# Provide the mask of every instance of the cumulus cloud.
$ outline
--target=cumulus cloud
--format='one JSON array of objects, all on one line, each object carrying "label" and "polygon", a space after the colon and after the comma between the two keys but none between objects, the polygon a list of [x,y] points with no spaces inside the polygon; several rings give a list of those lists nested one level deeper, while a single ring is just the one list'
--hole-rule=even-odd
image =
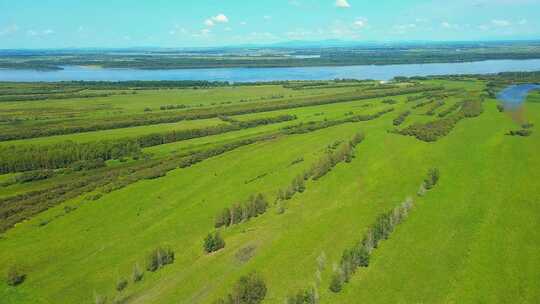
[{"label": "cumulus cloud", "polygon": [[361,29],[367,27],[368,23],[368,20],[365,18],[357,18],[353,23],[353,24],[357,29]]},{"label": "cumulus cloud", "polygon": [[0,29],[0,36],[9,35],[14,33],[18,31],[19,29],[20,28],[16,25],[10,25],[4,28]]},{"label": "cumulus cloud", "polygon": [[348,1],[349,0],[336,0],[335,6],[341,8],[350,8],[351,6]]},{"label": "cumulus cloud", "polygon": [[31,29],[26,31],[27,35],[32,36],[46,36],[50,35],[55,34],[55,31],[51,29],[47,29],[40,31]]},{"label": "cumulus cloud", "polygon": [[507,27],[511,25],[511,22],[507,20],[495,19],[491,21],[492,24],[499,27]]},{"label": "cumulus cloud", "polygon": [[225,15],[221,13],[219,14],[211,17],[205,20],[204,23],[207,27],[212,27],[216,25],[216,24],[223,23],[221,24],[227,23],[229,22],[229,18]]}]

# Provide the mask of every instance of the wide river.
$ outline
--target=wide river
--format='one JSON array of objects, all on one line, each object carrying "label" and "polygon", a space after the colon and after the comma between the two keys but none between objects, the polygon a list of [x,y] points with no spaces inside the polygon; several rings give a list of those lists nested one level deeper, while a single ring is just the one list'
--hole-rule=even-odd
[{"label": "wide river", "polygon": [[126,69],[94,68],[73,66],[68,66],[58,71],[44,71],[0,69],[0,81],[16,81],[20,82],[43,81],[69,81],[73,80],[82,81],[116,81],[139,80],[198,80],[244,82],[289,80],[327,80],[339,78],[389,80],[398,76],[417,76],[463,74],[486,74],[516,71],[540,71],[540,59],[531,59],[529,60],[496,60],[462,63],[409,64],[377,66],[373,65],[333,67],[304,67],[282,68],[224,68],[200,69],[150,70]]}]

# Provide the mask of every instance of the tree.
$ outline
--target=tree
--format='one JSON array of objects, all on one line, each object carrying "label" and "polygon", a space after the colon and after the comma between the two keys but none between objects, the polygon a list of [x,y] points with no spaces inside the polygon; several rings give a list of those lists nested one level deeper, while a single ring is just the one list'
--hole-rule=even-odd
[{"label": "tree", "polygon": [[339,293],[342,289],[343,282],[342,280],[342,276],[341,274],[336,272],[336,273],[333,274],[330,285],[329,290],[335,293]]},{"label": "tree", "polygon": [[224,208],[221,213],[216,216],[215,223],[215,227],[218,228],[224,226],[229,226],[231,223],[231,212],[229,208]]},{"label": "tree", "polygon": [[218,232],[214,233],[214,234],[210,233],[208,234],[203,243],[203,247],[205,252],[207,253],[211,253],[219,250],[225,247],[225,242],[221,236]]},{"label": "tree", "polygon": [[265,298],[267,291],[266,285],[264,281],[261,276],[256,273],[252,273],[248,275],[241,277],[235,286],[232,295],[233,303],[244,304],[257,304],[261,302]]},{"label": "tree", "polygon": [[17,267],[13,266],[11,266],[8,270],[6,279],[6,283],[10,286],[15,286],[19,285],[24,282],[25,278],[26,280],[26,275],[20,271]]}]

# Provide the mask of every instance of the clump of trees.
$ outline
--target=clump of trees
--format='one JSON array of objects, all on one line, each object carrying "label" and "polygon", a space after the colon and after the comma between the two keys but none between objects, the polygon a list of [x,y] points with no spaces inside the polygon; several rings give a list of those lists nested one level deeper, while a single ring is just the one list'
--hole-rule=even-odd
[{"label": "clump of trees", "polygon": [[316,289],[312,287],[312,288],[307,289],[298,291],[297,293],[290,295],[287,299],[286,304],[317,304],[319,301],[319,297]]},{"label": "clump of trees", "polygon": [[382,103],[391,105],[399,103],[396,100],[392,99],[384,99],[382,102]]},{"label": "clump of trees", "polygon": [[128,139],[123,140],[107,141],[101,141],[90,143],[77,143],[69,141],[48,145],[24,145],[0,147],[0,173],[19,172],[46,169],[53,169],[64,168],[79,162],[116,159],[121,157],[134,155],[142,153],[136,141]]},{"label": "clump of trees", "polygon": [[456,102],[455,104],[445,110],[441,112],[440,112],[438,116],[441,118],[445,117],[457,110],[461,107],[463,103],[461,102]]},{"label": "clump of trees", "polygon": [[159,247],[154,250],[148,254],[147,259],[146,269],[151,272],[154,272],[165,266],[173,263],[175,258],[174,252],[169,248],[165,248]]},{"label": "clump of trees", "polygon": [[394,126],[398,126],[402,124],[411,113],[411,111],[406,111],[399,114],[399,116],[393,120],[393,124]]},{"label": "clump of trees", "polygon": [[8,270],[6,276],[6,281],[7,285],[12,286],[16,286],[22,284],[26,278],[26,274],[23,273],[19,268],[15,266],[11,266]]},{"label": "clump of trees", "polygon": [[497,110],[502,113],[503,112],[505,112],[505,108],[504,105],[500,104],[497,104]]},{"label": "clump of trees", "polygon": [[253,272],[240,278],[233,288],[233,291],[226,296],[225,298],[219,299],[214,302],[216,304],[256,304],[261,303],[264,299],[267,293],[267,288],[264,279],[257,273]]},{"label": "clump of trees", "polygon": [[431,116],[435,115],[435,112],[440,108],[445,105],[445,103],[444,101],[440,101],[438,102],[437,102],[432,106],[430,108],[425,114],[426,115]]},{"label": "clump of trees", "polygon": [[512,130],[507,133],[507,135],[512,136],[516,136],[527,137],[531,135],[532,135],[532,130],[528,129],[522,129],[520,130]]},{"label": "clump of trees", "polygon": [[429,100],[422,102],[418,103],[411,108],[416,109],[418,109],[419,108],[435,102],[435,100]]},{"label": "clump of trees", "polygon": [[242,203],[236,203],[233,207],[224,209],[216,216],[215,221],[215,227],[218,228],[225,226],[228,226],[240,223],[248,220],[254,217],[257,217],[265,213],[269,205],[266,199],[263,195],[259,193],[260,194],[250,196],[250,198],[246,202]]},{"label": "clump of trees", "polygon": [[433,168],[428,171],[428,174],[425,180],[424,181],[424,185],[427,190],[431,190],[438,182],[440,177],[440,172],[437,168]]},{"label": "clump of trees", "polygon": [[398,225],[407,217],[414,204],[412,198],[407,198],[402,204],[390,211],[379,216],[371,227],[367,231],[364,235],[362,241],[347,249],[343,253],[339,266],[336,267],[329,286],[330,291],[337,293],[341,291],[344,284],[348,282],[353,274],[361,267],[368,267],[370,262],[370,256],[374,249],[376,249],[381,241],[388,239],[395,228]]},{"label": "clump of trees", "polygon": [[433,121],[425,123],[417,123],[409,126],[397,132],[400,134],[408,136],[413,136],[422,141],[431,142],[435,141],[442,137],[448,135],[458,122],[463,119],[479,116],[483,113],[482,101],[478,100],[474,101],[468,101],[464,102],[459,112],[453,115]]},{"label": "clump of trees", "polygon": [[210,253],[215,252],[225,247],[225,242],[224,240],[219,233],[220,232],[217,232],[213,233],[209,233],[205,239],[204,238],[203,246],[204,250],[206,253]]}]

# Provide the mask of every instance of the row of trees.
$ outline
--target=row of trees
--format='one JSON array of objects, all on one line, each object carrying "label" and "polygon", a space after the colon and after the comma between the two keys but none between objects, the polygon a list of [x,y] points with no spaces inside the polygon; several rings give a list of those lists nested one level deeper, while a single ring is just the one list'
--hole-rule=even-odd
[{"label": "row of trees", "polygon": [[406,112],[402,112],[398,117],[393,120],[393,124],[394,126],[398,126],[404,123],[404,122],[409,115],[410,117],[411,111],[404,111]]},{"label": "row of trees", "polygon": [[54,169],[63,168],[73,165],[75,171],[100,167],[103,161],[129,156],[139,157],[142,148],[190,139],[224,133],[248,128],[294,120],[297,116],[291,115],[281,115],[275,117],[261,118],[202,128],[185,130],[173,131],[138,136],[133,138],[82,143],[77,143],[69,141],[48,145],[27,145],[0,147],[0,173],[4,173],[46,169]]},{"label": "row of trees", "polygon": [[389,108],[373,114],[357,115],[348,117],[344,119],[333,120],[313,121],[292,126],[288,126],[282,129],[285,134],[303,134],[330,127],[346,123],[367,121],[376,119],[390,112],[394,111],[394,108]]},{"label": "row of trees", "polygon": [[396,132],[400,134],[408,136],[413,136],[422,141],[432,142],[437,140],[442,137],[447,136],[459,121],[465,118],[477,117],[483,113],[482,101],[477,100],[475,101],[468,101],[464,102],[459,112],[453,115],[433,121],[425,123],[417,123],[409,126],[404,129]]},{"label": "row of trees", "polygon": [[221,115],[229,116],[289,109],[355,101],[359,100],[401,95],[429,91],[435,91],[444,89],[444,87],[438,86],[413,86],[409,87],[369,92],[350,92],[337,94],[318,96],[301,96],[288,99],[262,103],[246,103],[227,106],[223,106],[207,108],[193,109],[176,112],[163,111],[158,113],[152,112],[124,117],[112,121],[110,118],[98,120],[74,121],[67,124],[48,125],[46,128],[36,128],[32,127],[24,128],[13,128],[0,134],[0,141],[31,138],[37,137],[87,132],[157,124],[178,122],[184,120],[191,120],[211,118],[215,118]]},{"label": "row of trees", "polygon": [[522,129],[520,130],[512,130],[507,133],[507,135],[512,136],[516,136],[527,137],[531,135],[532,135],[533,131],[529,129]]},{"label": "row of trees", "polygon": [[75,162],[117,159],[121,157],[139,155],[141,152],[139,144],[134,139],[122,139],[113,141],[100,141],[88,143],[77,143],[70,141],[47,145],[24,145],[0,147],[0,173],[5,173],[27,171],[43,169],[55,169],[68,167]]},{"label": "row of trees", "polygon": [[438,116],[441,118],[443,118],[447,116],[457,110],[461,107],[463,103],[461,102],[456,102],[455,104],[445,110],[441,112],[440,112]]},{"label": "row of trees", "polygon": [[362,241],[344,251],[339,266],[335,270],[330,283],[329,289],[333,292],[337,293],[341,291],[345,283],[349,282],[352,275],[356,272],[359,267],[368,267],[370,262],[370,256],[374,249],[376,249],[381,241],[388,239],[395,228],[398,225],[407,217],[414,204],[412,198],[407,198],[403,203],[389,212],[383,214],[378,217],[373,225],[368,229],[363,238]]},{"label": "row of trees", "polygon": [[152,251],[148,254],[147,259],[146,269],[151,272],[154,272],[161,268],[174,262],[175,256],[174,252],[171,248],[165,247],[167,248],[159,247]]},{"label": "row of trees", "polygon": [[259,193],[255,196],[252,195],[246,202],[242,203],[236,203],[233,207],[224,209],[216,216],[215,221],[215,227],[218,228],[225,226],[228,226],[240,223],[248,220],[254,217],[256,217],[265,213],[269,205],[267,201],[263,195]]},{"label": "row of trees", "polygon": [[445,103],[444,101],[440,101],[438,102],[437,102],[431,107],[430,108],[425,114],[426,115],[431,116],[435,115],[435,113],[437,110],[445,105]]},{"label": "row of trees", "polygon": [[233,291],[224,298],[219,299],[214,302],[214,304],[257,304],[262,302],[266,296],[267,290],[266,284],[263,278],[257,273],[253,272],[240,278],[233,288]]}]

